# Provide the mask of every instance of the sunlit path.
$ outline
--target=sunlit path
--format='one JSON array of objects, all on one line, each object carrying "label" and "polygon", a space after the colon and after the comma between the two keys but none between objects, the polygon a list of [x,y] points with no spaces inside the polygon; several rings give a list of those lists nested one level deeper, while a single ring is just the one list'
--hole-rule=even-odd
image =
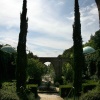
[{"label": "sunlit path", "polygon": [[38,95],[40,96],[35,100],[65,100],[59,96],[59,95],[55,93],[54,94],[50,94],[42,93],[44,94],[40,93]]}]

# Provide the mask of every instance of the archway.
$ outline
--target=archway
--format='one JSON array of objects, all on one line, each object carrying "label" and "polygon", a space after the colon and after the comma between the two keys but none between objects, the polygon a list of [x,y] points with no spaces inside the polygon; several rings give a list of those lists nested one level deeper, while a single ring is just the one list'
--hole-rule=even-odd
[{"label": "archway", "polygon": [[49,82],[50,81],[53,85],[54,83],[55,75],[55,71],[52,63],[50,62],[45,62],[44,65],[45,63],[45,67],[46,71],[44,75],[42,77],[42,81],[45,82]]},{"label": "archway", "polygon": [[71,59],[64,58],[60,57],[38,57],[39,61],[43,63],[47,62],[51,62],[53,66],[55,73],[55,75],[56,79],[60,79],[62,74],[62,66],[64,62],[71,62]]}]

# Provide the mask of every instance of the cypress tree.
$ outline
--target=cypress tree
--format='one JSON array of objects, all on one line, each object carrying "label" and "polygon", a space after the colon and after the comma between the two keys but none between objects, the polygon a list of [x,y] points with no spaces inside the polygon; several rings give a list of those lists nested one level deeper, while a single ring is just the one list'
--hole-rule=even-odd
[{"label": "cypress tree", "polygon": [[19,91],[21,86],[25,88],[26,88],[26,72],[27,62],[26,47],[26,43],[27,31],[28,25],[27,21],[28,23],[28,18],[26,17],[27,13],[27,0],[23,0],[22,14],[20,14],[20,20],[21,20],[20,24],[20,28],[19,39],[17,49],[17,62],[16,77],[16,81],[17,79],[16,85],[17,91]]},{"label": "cypress tree", "polygon": [[98,10],[99,16],[99,32],[100,30],[100,0],[95,0]]},{"label": "cypress tree", "polygon": [[82,90],[82,70],[84,66],[84,60],[83,51],[82,44],[81,29],[80,16],[79,7],[78,0],[75,0],[74,14],[75,18],[74,18],[73,33],[73,47],[74,61],[74,84],[73,82],[74,90],[74,94],[77,98],[78,97]]}]

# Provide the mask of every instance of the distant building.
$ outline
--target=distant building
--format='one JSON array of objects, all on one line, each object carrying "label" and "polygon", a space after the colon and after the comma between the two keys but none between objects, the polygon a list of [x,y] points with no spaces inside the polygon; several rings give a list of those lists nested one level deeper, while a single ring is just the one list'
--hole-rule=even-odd
[{"label": "distant building", "polygon": [[87,46],[83,48],[83,52],[85,56],[85,60],[88,61],[95,60],[97,55],[96,52],[97,51],[93,48],[89,46]]},{"label": "distant building", "polygon": [[89,46],[87,46],[83,48],[83,52],[85,57],[85,65],[86,63],[85,70],[86,72],[85,73],[89,76],[96,75],[94,74],[98,73],[99,70],[100,72],[100,68],[98,71],[97,64],[97,63],[99,59],[99,53],[100,51],[99,50],[95,50],[95,49]]},{"label": "distant building", "polygon": [[12,53],[16,53],[16,51],[13,47],[6,45],[8,46],[5,46],[1,47],[1,49],[3,52]]}]

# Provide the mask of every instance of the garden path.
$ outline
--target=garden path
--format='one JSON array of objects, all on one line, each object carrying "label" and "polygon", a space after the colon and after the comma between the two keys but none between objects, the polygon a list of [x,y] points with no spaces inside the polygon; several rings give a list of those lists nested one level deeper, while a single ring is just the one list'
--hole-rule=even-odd
[{"label": "garden path", "polygon": [[64,99],[60,97],[57,93],[49,94],[51,93],[39,93],[38,95],[40,96],[35,100],[64,100]]}]

